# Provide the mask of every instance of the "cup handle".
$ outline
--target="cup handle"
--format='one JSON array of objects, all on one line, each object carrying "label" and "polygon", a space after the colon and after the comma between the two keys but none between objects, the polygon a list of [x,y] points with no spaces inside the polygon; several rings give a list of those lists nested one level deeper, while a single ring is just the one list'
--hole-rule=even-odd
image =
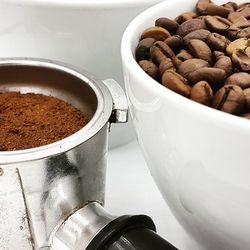
[{"label": "cup handle", "polygon": [[126,123],[128,120],[128,104],[125,93],[120,85],[113,79],[105,79],[107,80],[103,80],[103,82],[108,89],[112,97],[113,101],[113,108],[111,116],[109,121],[111,122],[109,123]]}]

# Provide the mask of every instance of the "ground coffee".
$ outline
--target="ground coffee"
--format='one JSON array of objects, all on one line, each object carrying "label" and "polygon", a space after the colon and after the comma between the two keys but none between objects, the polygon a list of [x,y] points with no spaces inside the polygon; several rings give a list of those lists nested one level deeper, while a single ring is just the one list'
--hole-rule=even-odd
[{"label": "ground coffee", "polygon": [[81,112],[71,105],[63,101],[51,96],[47,96],[40,94],[36,94],[32,93],[22,94],[18,92],[8,92],[4,93],[0,93],[0,151],[11,151],[32,148],[52,143],[62,139],[74,133],[83,127],[88,121]]}]

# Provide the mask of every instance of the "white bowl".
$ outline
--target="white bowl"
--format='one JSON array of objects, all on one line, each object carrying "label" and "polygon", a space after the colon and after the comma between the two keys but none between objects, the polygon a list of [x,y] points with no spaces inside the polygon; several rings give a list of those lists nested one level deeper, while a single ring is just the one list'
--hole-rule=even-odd
[{"label": "white bowl", "polygon": [[[186,1],[180,0],[162,2],[147,10],[135,18],[128,26],[123,36],[121,49],[126,90],[130,104],[130,110],[137,134],[139,142],[152,175],[167,203],[176,217],[189,234],[193,236],[200,245],[198,249],[221,250],[250,250],[250,159],[250,121],[198,104],[167,89],[152,79],[139,67],[134,58],[134,52],[140,36],[144,29],[154,25],[154,21],[161,16],[173,18],[179,14],[193,9],[197,1],[193,0]],[[224,1],[214,1],[219,4]],[[235,1],[239,3],[244,1]]]},{"label": "white bowl", "polygon": [[[123,86],[122,69],[120,55],[120,43],[123,32],[128,23],[138,14],[150,6],[163,0],[54,0],[0,0],[0,57],[38,57],[66,62],[82,68],[90,72],[96,77],[102,80],[109,78],[113,78]],[[113,147],[130,141],[133,137],[133,127],[126,124],[121,126],[112,125],[110,143]]]}]

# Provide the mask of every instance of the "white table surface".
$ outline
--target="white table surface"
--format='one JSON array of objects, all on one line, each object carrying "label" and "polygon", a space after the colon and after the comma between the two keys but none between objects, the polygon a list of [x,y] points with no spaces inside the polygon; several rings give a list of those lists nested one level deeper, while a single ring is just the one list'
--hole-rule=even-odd
[{"label": "white table surface", "polygon": [[157,228],[157,232],[180,250],[199,250],[194,242],[184,231],[173,215],[164,201],[154,182],[146,165],[139,147],[137,141],[135,141],[120,147],[110,150],[108,156],[108,161],[106,187],[106,208],[112,215],[139,214],[146,214],[152,218]]}]

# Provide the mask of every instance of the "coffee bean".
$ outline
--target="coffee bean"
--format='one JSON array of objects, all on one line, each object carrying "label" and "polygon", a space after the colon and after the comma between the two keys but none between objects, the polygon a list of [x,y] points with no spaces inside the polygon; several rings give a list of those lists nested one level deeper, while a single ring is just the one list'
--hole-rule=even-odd
[{"label": "coffee bean", "polygon": [[197,14],[193,12],[186,12],[176,17],[175,20],[178,24],[181,24],[188,20],[193,19],[197,17]]},{"label": "coffee bean", "polygon": [[206,81],[201,81],[197,83],[192,87],[190,95],[191,100],[192,100],[205,105],[210,106],[211,104],[212,99],[213,95],[213,91],[210,86]]},{"label": "coffee bean", "polygon": [[211,3],[207,5],[207,9],[206,10],[208,15],[214,16],[227,17],[231,10],[222,6]]},{"label": "coffee bean", "polygon": [[158,69],[156,65],[152,62],[147,60],[143,60],[139,61],[139,64],[142,69],[150,76],[155,79],[157,79],[158,75]]},{"label": "coffee bean", "polygon": [[209,0],[199,0],[196,5],[196,10],[199,15],[206,15],[207,13],[207,9],[208,5],[212,2]]},{"label": "coffee bean", "polygon": [[183,46],[183,41],[181,37],[177,35],[173,35],[175,36],[172,36],[168,38],[165,40],[163,41],[176,53],[178,53]]},{"label": "coffee bean", "polygon": [[250,17],[250,7],[249,6],[245,6],[240,8],[236,11],[238,12],[244,17],[247,19],[249,19]]},{"label": "coffee bean", "polygon": [[237,86],[233,85],[229,85],[223,87],[217,91],[215,95],[213,100],[212,107],[225,112],[232,114],[240,114],[243,110],[245,99],[244,94],[241,88]]},{"label": "coffee bean", "polygon": [[241,29],[237,34],[236,37],[239,38],[250,38],[250,27],[246,27],[248,28]]},{"label": "coffee bean", "polygon": [[250,75],[248,73],[242,72],[237,72],[239,73],[235,73],[228,77],[225,82],[225,85],[236,85],[242,88],[243,89],[250,88]]},{"label": "coffee bean", "polygon": [[212,56],[213,54],[213,58],[216,60],[214,61],[218,61],[220,58],[225,56],[225,53],[220,51],[213,51]]},{"label": "coffee bean", "polygon": [[204,19],[207,26],[210,31],[216,32],[220,34],[226,34],[226,32],[231,25],[231,22],[226,19],[219,16],[206,16],[205,19]]},{"label": "coffee bean", "polygon": [[220,88],[224,82],[226,78],[226,74],[224,70],[218,68],[214,68],[204,67],[199,69],[198,69],[191,73],[190,73],[188,78],[187,79],[191,82],[189,83],[194,84],[198,82],[203,80],[208,82],[214,91]]},{"label": "coffee bean", "polygon": [[228,2],[226,4],[231,6],[235,12],[238,8],[238,4],[232,1]]},{"label": "coffee bean", "polygon": [[211,63],[212,55],[211,49],[209,47],[205,42],[197,39],[193,39],[189,41],[188,47],[191,53],[195,58],[199,58],[204,60],[208,62],[209,63]]},{"label": "coffee bean", "polygon": [[146,38],[142,40],[141,40],[137,46],[135,53],[136,59],[138,61],[142,60],[146,60],[150,58],[150,49],[152,45],[153,45],[156,40],[152,38]]},{"label": "coffee bean", "polygon": [[244,50],[249,57],[250,55],[250,47],[245,48]]},{"label": "coffee bean", "polygon": [[224,70],[226,74],[226,76],[230,76],[233,72],[233,65],[231,60],[230,57],[226,56],[223,56],[219,58],[214,65],[214,68],[218,68]]},{"label": "coffee bean", "polygon": [[174,55],[174,53],[169,46],[165,43],[161,41],[156,41],[153,46],[150,48],[150,52],[151,58],[153,62],[159,65],[163,59],[168,58],[172,58]]},{"label": "coffee bean", "polygon": [[[188,79],[190,74],[191,73],[197,70],[205,67],[209,67],[209,63],[201,59],[193,58],[195,59],[189,59],[183,62],[179,67],[177,71],[185,78]],[[201,80],[203,80],[202,78]],[[197,80],[196,82],[198,82]]]},{"label": "coffee bean", "polygon": [[234,2],[228,2],[228,3],[221,5],[224,7],[229,9],[230,11],[231,12],[236,11],[238,7],[238,5]]},{"label": "coffee bean", "polygon": [[239,4],[237,10],[239,10],[246,7],[250,7],[250,3],[248,2],[243,3]]},{"label": "coffee bean", "polygon": [[169,89],[174,91],[186,97],[189,97],[190,93],[190,87],[187,83],[187,80],[181,76],[181,75],[176,72],[171,70],[166,70],[168,71],[165,71],[162,77],[162,84]]},{"label": "coffee bean", "polygon": [[166,70],[171,70],[176,71],[176,70],[171,59],[170,58],[166,58],[162,60],[159,66],[159,72],[161,77]]},{"label": "coffee bean", "polygon": [[240,21],[242,23],[246,23],[244,22],[248,20],[244,17],[238,12],[232,12],[228,15],[227,19],[234,24],[234,23],[238,23]]},{"label": "coffee bean", "polygon": [[179,26],[179,24],[173,20],[170,19],[165,17],[160,17],[162,18],[158,18],[155,22],[155,26],[158,26],[163,28],[167,30],[169,33],[174,34]]},{"label": "coffee bean", "polygon": [[207,38],[207,43],[210,47],[212,49],[218,51],[222,51],[224,52],[229,44],[230,44],[230,40],[226,38],[227,37],[221,35],[217,33],[211,33]]},{"label": "coffee bean", "polygon": [[161,27],[151,27],[144,30],[144,31],[141,36],[141,40],[145,38],[153,38],[158,41],[159,39],[159,41],[163,41],[167,38],[171,36],[169,32],[165,29]]},{"label": "coffee bean", "polygon": [[178,68],[179,68],[180,65],[185,61],[189,59],[193,58],[191,54],[186,50],[182,49],[173,59],[173,63],[177,69]]},{"label": "coffee bean", "polygon": [[248,119],[250,119],[250,113],[244,113],[246,114],[242,114],[241,117]]},{"label": "coffee bean", "polygon": [[197,19],[190,19],[192,20],[188,20],[181,24],[177,30],[176,34],[181,36],[182,37],[183,37],[189,33],[195,30],[204,29],[206,29],[206,26],[203,20]]},{"label": "coffee bean", "polygon": [[227,54],[230,56],[232,55],[235,49],[241,49],[245,50],[249,45],[249,40],[246,38],[240,38],[236,40],[235,40],[228,45],[226,49]]},{"label": "coffee bean", "polygon": [[236,49],[235,51],[234,49],[232,56],[232,60],[234,64],[239,70],[247,72],[250,72],[250,58],[244,50],[240,49]]},{"label": "coffee bean", "polygon": [[[236,20],[238,21],[236,21],[228,28],[227,33],[230,39],[233,40],[243,36],[245,33],[249,33],[248,32],[247,28],[250,26],[250,24],[247,19],[242,16],[241,17]],[[247,29],[243,32],[242,31],[243,29]]]},{"label": "coffee bean", "polygon": [[243,91],[245,98],[245,110],[246,112],[250,112],[250,88],[247,88],[243,90]]},{"label": "coffee bean", "polygon": [[210,31],[203,29],[198,29],[200,30],[196,30],[192,32],[191,32],[184,37],[183,40],[186,45],[188,45],[189,41],[193,39],[198,39],[204,41],[206,41],[208,37],[211,33]]}]

